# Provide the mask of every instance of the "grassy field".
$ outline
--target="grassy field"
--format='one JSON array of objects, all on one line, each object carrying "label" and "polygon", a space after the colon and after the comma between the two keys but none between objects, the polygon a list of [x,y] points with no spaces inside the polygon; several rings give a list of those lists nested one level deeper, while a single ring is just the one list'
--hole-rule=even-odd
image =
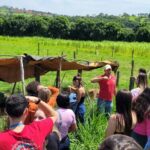
[{"label": "grassy field", "polygon": [[[113,42],[105,41],[101,42],[81,41],[75,41],[54,39],[35,37],[8,37],[0,36],[0,55],[22,55],[23,53],[27,53],[33,55],[38,55],[38,44],[39,46],[39,56],[60,56],[61,54],[66,55],[66,59],[73,60],[73,54],[74,50],[77,53],[76,58],[78,60],[98,61],[105,60],[113,60],[118,61],[120,65],[119,69],[120,73],[120,77],[118,89],[126,88],[127,90],[129,87],[129,80],[131,72],[132,49],[134,52],[134,64],[135,62],[134,75],[136,76],[140,67],[145,68],[148,72],[150,69],[150,58],[149,60],[150,54],[150,43],[141,43],[133,42],[135,43],[119,42]],[[72,143],[71,145],[71,149],[82,150],[93,150],[97,149],[99,143],[104,138],[104,134],[107,122],[103,116],[99,116],[95,115],[95,101],[87,98],[86,104],[87,108],[86,118],[86,122],[85,127],[81,126],[79,130],[76,134],[72,134],[70,135]],[[102,73],[103,73],[103,69],[97,69],[89,72],[85,71],[83,73],[83,78],[85,85],[86,90],[93,88],[98,88],[98,84],[91,84],[90,79]],[[65,76],[61,86],[65,87],[71,84],[72,78],[78,71],[62,71],[60,76]],[[56,76],[56,72],[50,72],[45,75],[41,77],[41,83],[44,85],[53,85]],[[13,84],[3,83],[5,82],[0,82],[1,86],[0,87],[0,91],[8,94],[11,92]],[[21,83],[17,84],[16,92],[20,91],[21,87]],[[26,79],[26,85],[30,81],[34,79]],[[2,120],[0,124],[0,129],[3,129]]]}]

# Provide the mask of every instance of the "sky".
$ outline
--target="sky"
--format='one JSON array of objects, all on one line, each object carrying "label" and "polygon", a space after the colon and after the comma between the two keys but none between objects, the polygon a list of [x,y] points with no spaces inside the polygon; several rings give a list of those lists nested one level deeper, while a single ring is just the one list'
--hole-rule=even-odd
[{"label": "sky", "polygon": [[150,13],[150,0],[0,0],[0,6],[8,6],[16,8],[20,8],[20,9],[24,8],[28,10],[35,10],[40,11],[49,12],[62,15],[77,16],[75,15],[84,16],[88,15],[93,16],[97,15],[101,13],[112,15],[120,15],[124,13],[133,14],[138,15],[136,14],[143,13]]}]

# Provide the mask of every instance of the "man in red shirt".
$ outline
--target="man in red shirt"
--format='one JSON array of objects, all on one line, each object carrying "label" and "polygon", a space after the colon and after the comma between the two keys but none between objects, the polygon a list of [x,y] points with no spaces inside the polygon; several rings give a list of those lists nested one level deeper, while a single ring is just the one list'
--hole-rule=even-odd
[{"label": "man in red shirt", "polygon": [[[47,104],[39,99],[39,98],[31,96],[24,97],[23,95],[12,95],[7,99],[6,104],[6,111],[8,115],[10,124],[9,129],[5,131],[0,133],[0,150],[13,150],[22,149],[26,150],[30,149],[37,150],[43,150],[43,146],[45,141],[45,139],[52,131],[53,125],[55,122],[57,118],[57,112],[52,109],[52,107]],[[25,119],[28,114],[28,102],[31,102],[36,103],[39,107],[41,109],[47,114],[48,118],[37,122],[34,122],[28,125],[24,125],[24,121]]]},{"label": "man in red shirt", "polygon": [[112,108],[112,103],[113,97],[116,93],[116,78],[112,75],[111,74],[112,69],[110,65],[106,65],[104,68],[104,74],[100,76],[98,76],[92,79],[91,82],[94,83],[98,83],[100,87],[99,96],[98,94],[98,99],[97,103],[98,109],[100,112],[104,112],[108,117],[110,115]]}]

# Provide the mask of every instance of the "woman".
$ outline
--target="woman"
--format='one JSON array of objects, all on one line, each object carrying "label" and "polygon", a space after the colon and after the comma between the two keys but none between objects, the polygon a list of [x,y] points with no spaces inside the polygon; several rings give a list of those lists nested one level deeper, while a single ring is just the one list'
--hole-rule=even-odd
[{"label": "woman", "polygon": [[144,148],[144,147],[146,144],[146,142],[148,146],[148,138],[150,138],[150,88],[145,88],[145,90],[138,96],[135,104],[133,108],[134,112],[135,111],[137,115],[137,123],[133,131],[131,136]]},{"label": "woman", "polygon": [[70,141],[68,136],[68,132],[72,132],[76,130],[77,129],[75,116],[74,112],[70,109],[68,109],[69,107],[69,96],[64,94],[60,94],[59,96],[58,94],[56,101],[59,108],[57,109],[58,115],[58,120],[56,122],[56,126],[58,129],[61,135],[60,147],[59,150],[68,150],[70,146]]},{"label": "woman", "polygon": [[[54,125],[52,133],[49,135],[47,137],[45,141],[45,145],[44,145],[46,150],[57,150],[59,149],[60,135],[60,134],[57,128]],[[44,101],[46,103],[48,103],[50,98],[51,98],[52,93],[51,92],[48,88],[44,87],[42,88],[38,91],[38,97]],[[34,115],[34,121],[39,121],[43,119],[46,119],[48,117],[41,109],[37,109],[37,110]]]},{"label": "woman", "polygon": [[84,119],[85,111],[85,107],[84,103],[85,95],[85,90],[82,84],[82,78],[78,75],[76,76],[74,76],[73,79],[73,86],[69,88],[76,93],[77,101],[77,105],[76,112],[75,110],[77,120],[81,122],[83,125],[85,122],[85,117]]},{"label": "woman", "polygon": [[137,88],[131,90],[132,95],[132,99],[134,103],[135,102],[137,97],[141,94],[146,87],[148,87],[148,83],[147,74],[142,72],[140,72],[136,80]]},{"label": "woman", "polygon": [[116,114],[112,114],[108,122],[108,126],[106,130],[106,137],[107,137],[113,134],[117,133],[121,134],[130,135],[131,131],[135,125],[137,120],[136,121],[136,116],[135,112],[131,110],[132,97],[131,92],[130,92],[126,90],[120,90],[122,91],[118,91],[116,95]]},{"label": "woman", "polygon": [[[43,146],[43,150],[59,150],[59,146],[60,134],[57,128],[54,126],[51,134],[47,136],[45,142]],[[39,121],[47,118],[46,114],[40,109],[36,109],[38,110],[36,111],[34,117],[34,121]]]}]

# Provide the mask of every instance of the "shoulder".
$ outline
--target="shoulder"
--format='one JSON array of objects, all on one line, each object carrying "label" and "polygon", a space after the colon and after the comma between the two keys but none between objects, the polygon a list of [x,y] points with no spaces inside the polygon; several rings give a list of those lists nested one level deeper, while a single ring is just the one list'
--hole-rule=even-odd
[{"label": "shoulder", "polygon": [[116,120],[117,116],[116,118],[117,115],[116,114],[112,114],[109,119],[108,123],[112,125],[113,123],[113,125],[116,124]]},{"label": "shoulder", "polygon": [[48,126],[49,127],[53,126],[53,121],[49,116],[48,118],[38,121],[34,121],[30,124],[25,127],[29,128],[33,128],[31,127],[36,128],[36,127],[39,128],[39,127],[44,129],[44,128]]},{"label": "shoulder", "polygon": [[116,114],[112,114],[110,117],[111,120],[116,120],[116,116],[118,116]]},{"label": "shoulder", "polygon": [[72,111],[74,110],[68,109],[67,109],[67,113],[74,115],[76,114]]}]

